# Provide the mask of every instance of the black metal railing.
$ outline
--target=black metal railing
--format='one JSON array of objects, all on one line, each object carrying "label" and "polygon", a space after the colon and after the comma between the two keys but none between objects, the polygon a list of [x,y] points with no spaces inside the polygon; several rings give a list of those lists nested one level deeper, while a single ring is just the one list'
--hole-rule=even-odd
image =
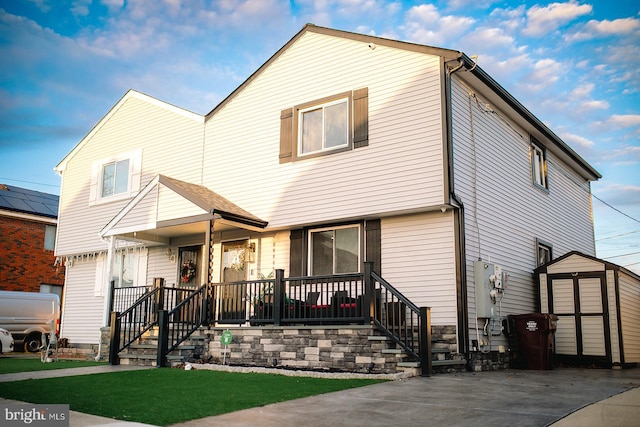
[{"label": "black metal railing", "polygon": [[115,287],[115,282],[111,281],[111,291],[109,312],[123,312],[127,309],[135,304],[137,300],[150,290],[153,288],[145,286],[127,287]]},{"label": "black metal railing", "polygon": [[184,298],[171,310],[164,309],[159,312],[158,319],[158,339],[157,366],[162,367],[166,365],[166,357],[170,352],[174,350],[200,327],[208,323],[210,316],[210,294],[211,286],[207,285],[203,285]]},{"label": "black metal railing", "polygon": [[[112,307],[120,307],[128,300],[132,300],[142,289],[146,290],[127,308],[121,312],[114,310],[110,313],[109,323],[111,327],[110,334],[110,344],[109,363],[113,365],[118,364],[118,354],[138,340],[148,331],[158,324],[158,312],[172,310],[186,300],[195,291],[191,288],[164,287],[164,281],[160,280],[150,289],[146,287],[132,288],[112,288]],[[123,290],[119,294],[118,289]]]},{"label": "black metal railing", "polygon": [[130,307],[121,313],[116,311],[111,311],[110,322],[111,327],[109,363],[113,365],[118,365],[118,353],[120,352],[137,340],[157,322],[157,315],[158,311],[162,306],[161,300],[163,293],[161,288],[155,288],[143,295]]},{"label": "black metal railing", "polygon": [[[413,358],[421,363],[423,375],[431,375],[431,335],[430,310],[426,307],[418,307],[379,275],[372,271],[372,264],[367,262],[363,273],[328,276],[294,277],[284,278],[284,270],[276,270],[275,279],[266,279],[204,285],[196,290],[179,288],[156,287],[137,300],[135,304],[122,313],[112,312],[112,352],[115,347],[114,361],[120,351],[139,338],[154,325],[159,324],[158,366],[165,366],[167,355],[201,326],[207,324],[247,324],[255,326],[269,325],[314,324],[332,325],[350,323],[374,325],[406,351]],[[123,341],[114,347],[114,340],[118,338],[123,331]]]},{"label": "black metal railing", "polygon": [[374,323],[390,338],[400,346],[417,361],[420,361],[424,372],[431,373],[431,336],[430,309],[426,307],[419,308],[384,279],[374,272],[370,274],[374,291],[372,310],[375,314],[372,318]]}]

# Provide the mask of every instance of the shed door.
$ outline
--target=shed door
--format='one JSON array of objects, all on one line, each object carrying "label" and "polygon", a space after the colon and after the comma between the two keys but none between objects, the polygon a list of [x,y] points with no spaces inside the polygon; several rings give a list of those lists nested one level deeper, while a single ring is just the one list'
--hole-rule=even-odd
[{"label": "shed door", "polygon": [[611,361],[606,288],[604,274],[587,274],[569,275],[549,275],[550,282],[549,297],[551,312],[558,316],[557,330],[555,336],[555,353],[559,356],[568,356],[581,362]]}]

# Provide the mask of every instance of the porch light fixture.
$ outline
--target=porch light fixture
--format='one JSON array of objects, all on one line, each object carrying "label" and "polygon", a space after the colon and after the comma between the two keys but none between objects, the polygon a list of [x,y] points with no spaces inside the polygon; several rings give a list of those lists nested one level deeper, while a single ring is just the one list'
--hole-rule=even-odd
[{"label": "porch light fixture", "polygon": [[169,261],[174,263],[176,261],[176,257],[174,253],[173,252],[171,247],[168,247],[166,251],[166,255],[169,260]]}]

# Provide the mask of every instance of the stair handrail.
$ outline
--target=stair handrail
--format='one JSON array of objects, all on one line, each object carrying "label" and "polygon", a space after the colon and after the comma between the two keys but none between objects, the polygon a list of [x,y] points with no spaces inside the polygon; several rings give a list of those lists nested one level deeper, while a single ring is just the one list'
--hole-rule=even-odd
[{"label": "stair handrail", "polygon": [[[136,302],[123,312],[111,312],[111,332],[110,341],[109,364],[116,365],[119,363],[117,355],[141,337],[157,323],[157,311],[163,304],[161,300],[164,292],[162,288],[153,288],[137,299]],[[123,332],[122,343],[120,341],[122,332]]]},{"label": "stair handrail", "polygon": [[[371,310],[375,314],[372,318],[372,322],[388,337],[407,352],[409,356],[420,363],[424,376],[431,376],[431,331],[430,308],[417,306],[387,281],[371,269],[370,263],[365,263],[365,277],[368,273],[372,281],[371,288],[375,288],[375,282],[381,286],[372,293]],[[381,315],[383,299],[386,306],[385,316]],[[404,322],[394,320],[396,316],[400,319],[404,317]],[[417,329],[418,337],[416,340],[414,333]],[[383,290],[385,294],[383,298],[382,294]],[[409,319],[406,319],[407,311]]]},{"label": "stair handrail", "polygon": [[205,284],[194,291],[171,310],[160,310],[158,313],[158,337],[157,366],[162,367],[166,366],[166,356],[183,342],[189,338],[198,328],[209,323],[211,311],[209,306],[210,302],[211,284]]}]

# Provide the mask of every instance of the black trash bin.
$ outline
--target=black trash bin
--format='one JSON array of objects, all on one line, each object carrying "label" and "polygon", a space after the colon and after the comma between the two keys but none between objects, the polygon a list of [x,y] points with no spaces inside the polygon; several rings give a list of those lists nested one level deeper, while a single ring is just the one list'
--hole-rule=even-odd
[{"label": "black trash bin", "polygon": [[548,370],[553,368],[552,364],[552,360],[554,352],[554,337],[557,321],[557,316],[552,314],[536,313],[517,315],[508,316],[512,320],[517,334],[518,350],[520,358],[524,360],[524,368],[532,370]]}]

